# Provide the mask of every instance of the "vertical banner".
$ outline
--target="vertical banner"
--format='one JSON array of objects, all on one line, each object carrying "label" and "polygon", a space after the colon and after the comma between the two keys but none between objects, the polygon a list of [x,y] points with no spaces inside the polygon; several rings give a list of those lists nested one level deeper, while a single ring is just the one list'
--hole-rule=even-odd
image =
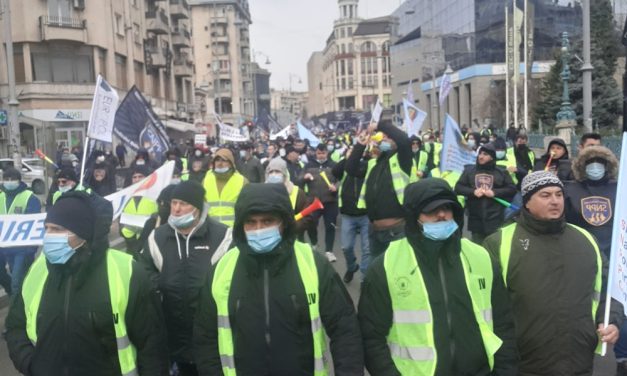
[{"label": "vertical banner", "polygon": [[449,75],[445,73],[442,77],[441,82],[439,93],[439,103],[441,107],[448,96],[452,88],[451,79],[450,75]]},{"label": "vertical banner", "polygon": [[410,137],[414,135],[418,135],[420,131],[427,116],[427,113],[423,111],[407,100],[405,99],[403,100],[404,114],[405,114],[404,123],[405,128],[408,135]]},{"label": "vertical banner", "polygon": [[476,161],[476,153],[470,148],[469,148],[463,140],[463,136],[458,125],[452,117],[447,113],[444,129],[443,142],[440,160],[440,171],[455,171],[462,172],[466,164],[474,164]]},{"label": "vertical banner", "polygon": [[117,92],[112,88],[102,76],[98,75],[98,77],[92,105],[87,135],[91,139],[111,143],[116,111],[119,99]]},{"label": "vertical banner", "polygon": [[377,99],[377,101],[372,111],[370,124],[377,123],[380,121],[381,116],[383,109],[381,103],[379,99]]}]

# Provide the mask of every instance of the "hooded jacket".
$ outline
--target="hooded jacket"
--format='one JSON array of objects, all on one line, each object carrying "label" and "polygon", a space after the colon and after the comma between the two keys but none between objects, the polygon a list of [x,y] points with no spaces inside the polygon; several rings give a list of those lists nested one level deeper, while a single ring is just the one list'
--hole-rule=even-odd
[{"label": "hooded jacket", "polygon": [[[234,243],[241,252],[235,268],[228,302],[233,336],[235,363],[238,375],[275,376],[313,375],[314,358],[313,343],[307,299],[294,254],[295,232],[294,214],[285,187],[279,184],[249,184],[243,188],[235,207],[236,217],[233,231]],[[320,316],[327,335],[331,338],[331,352],[336,375],[363,375],[363,353],[360,331],[353,304],[343,284],[329,263],[321,254],[313,252],[318,274],[320,295],[319,300]],[[217,339],[217,317],[216,304],[211,291],[214,267],[202,293],[202,300],[196,318],[194,330],[194,348],[199,375],[223,375]],[[244,227],[245,218],[254,213],[273,213],[281,218],[284,227],[281,242],[269,253],[257,254],[248,245]]]},{"label": "hooded jacket", "polygon": [[[35,194],[32,194],[28,200],[27,204],[22,213],[15,213],[18,214],[33,214],[41,212],[41,203]],[[30,247],[24,246],[22,247],[0,248],[0,254],[7,256],[23,252],[25,252],[32,256],[36,253],[38,247]],[[22,181],[20,181],[18,188],[12,191],[5,190],[1,194],[6,195],[6,207],[9,208],[18,194],[28,190],[27,185]]]},{"label": "hooded jacket", "polygon": [[[592,375],[595,348],[598,342],[597,325],[603,322],[607,281],[607,261],[602,254],[603,285],[599,307],[594,318],[591,313],[595,279],[597,271],[597,261],[595,251],[589,240],[578,230],[567,224],[564,218],[548,221],[534,218],[527,209],[522,208],[512,241],[507,273],[507,287],[510,295],[520,357],[520,376],[550,375],[557,376]],[[494,260],[500,264],[501,230],[486,239],[483,244]],[[623,318],[622,305],[612,299],[609,323],[620,328]]]},{"label": "hooded jacket", "polygon": [[[37,345],[33,346],[26,332],[26,321],[22,294],[17,294],[11,306],[6,322],[7,331],[6,338],[10,356],[17,370],[25,375],[120,376],[120,371],[109,291],[106,257],[109,231],[112,219],[112,208],[111,203],[95,195],[88,195],[83,192],[67,192],[59,200],[69,197],[78,197],[87,201],[96,214],[93,239],[88,239],[87,244],[79,248],[66,264],[48,264],[49,273],[39,307],[37,328],[38,338]],[[133,263],[128,305],[125,317],[129,339],[137,350],[137,363],[139,375],[167,375],[168,366],[165,343],[165,331],[157,294],[152,288],[148,274],[140,265]]]},{"label": "hooded jacket", "polygon": [[[455,187],[455,192],[466,197],[466,206],[468,213],[468,231],[483,234],[490,234],[497,230],[503,223],[504,219],[504,207],[493,199],[483,196],[478,198],[474,195],[474,191],[480,186],[485,186],[491,189],[494,193],[495,197],[510,201],[516,193],[516,188],[509,173],[505,170],[497,167],[496,162],[493,160],[483,165],[478,164],[466,166]],[[488,148],[490,144],[482,146],[482,148]]]},{"label": "hooded jacket", "polygon": [[[435,376],[462,375],[516,375],[517,355],[514,329],[507,292],[500,278],[500,272],[496,264],[492,264],[493,274],[492,301],[494,332],[503,342],[495,357],[494,369],[491,373],[479,328],[475,318],[461,260],[461,230],[444,241],[433,241],[425,238],[418,223],[418,215],[427,204],[435,200],[446,199],[453,201],[454,219],[461,229],[464,221],[463,209],[457,203],[457,198],[444,179],[431,178],[409,185],[405,191],[406,227],[407,239],[414,253],[424,280],[432,312],[434,339],[437,357]],[[384,257],[378,257],[371,263],[363,285],[359,305],[359,316],[366,354],[366,365],[371,375],[400,376],[391,357],[386,338],[392,326],[393,309],[384,264]]]},{"label": "hooded jacket", "polygon": [[550,149],[553,144],[557,144],[561,146],[565,149],[565,154],[561,158],[552,160],[549,169],[552,171],[556,171],[558,178],[563,182],[573,180],[573,177],[571,169],[571,162],[569,158],[569,153],[565,142],[560,138],[555,138],[548,144],[546,153],[535,161],[533,171],[540,171],[544,170],[550,158]]},{"label": "hooded jacket", "polygon": [[[584,228],[594,235],[602,252],[609,258],[611,245],[613,220],[616,199],[618,167],[618,160],[610,150],[602,146],[592,146],[584,148],[572,164],[572,172],[576,180],[567,182],[564,189],[566,221]],[[606,174],[600,181],[589,180],[586,175],[586,166],[591,159],[601,159],[606,161]]]},{"label": "hooded jacket", "polygon": [[[337,164],[329,158],[324,163],[320,163],[316,160],[310,160],[303,170],[297,184],[307,190],[309,195],[314,197],[318,197],[322,203],[337,203],[338,199],[337,196],[337,192],[331,192],[328,185],[322,177],[320,173],[324,172],[328,180],[334,185],[337,181],[331,170]],[[309,173],[314,177],[314,180],[310,181],[304,179],[304,176]]]},{"label": "hooded jacket", "polygon": [[156,228],[150,235],[139,257],[141,262],[152,272],[152,278],[162,296],[162,304],[168,335],[168,346],[171,360],[187,363],[193,363],[192,346],[191,346],[194,315],[200,298],[200,293],[212,264],[216,263],[219,259],[229,248],[231,241],[231,230],[224,225],[212,219],[207,216],[207,204],[200,216],[200,221],[189,235],[185,236],[179,233],[168,223]]}]

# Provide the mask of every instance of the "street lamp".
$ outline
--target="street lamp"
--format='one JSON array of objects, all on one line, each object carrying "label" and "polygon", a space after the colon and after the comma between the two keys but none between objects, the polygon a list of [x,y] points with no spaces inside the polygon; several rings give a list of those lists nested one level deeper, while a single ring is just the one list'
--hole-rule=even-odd
[{"label": "street lamp", "polygon": [[256,58],[257,56],[261,56],[266,59],[265,62],[266,65],[270,65],[271,63],[271,62],[268,56],[264,53],[260,51],[254,51],[253,49],[253,62],[256,62]]},{"label": "street lamp", "polygon": [[289,93],[291,96],[292,92],[292,78],[297,78],[298,80],[298,84],[302,84],[302,79],[297,75],[292,73],[288,73],[289,75]]}]

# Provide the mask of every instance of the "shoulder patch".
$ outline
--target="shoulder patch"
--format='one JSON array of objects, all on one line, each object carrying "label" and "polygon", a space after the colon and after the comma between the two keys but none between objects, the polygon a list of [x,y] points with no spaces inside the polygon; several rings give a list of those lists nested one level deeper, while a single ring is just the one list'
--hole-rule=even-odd
[{"label": "shoulder patch", "polygon": [[612,213],[611,202],[609,198],[598,196],[591,196],[581,199],[581,214],[587,223],[594,226],[601,226],[607,223],[612,217]]}]

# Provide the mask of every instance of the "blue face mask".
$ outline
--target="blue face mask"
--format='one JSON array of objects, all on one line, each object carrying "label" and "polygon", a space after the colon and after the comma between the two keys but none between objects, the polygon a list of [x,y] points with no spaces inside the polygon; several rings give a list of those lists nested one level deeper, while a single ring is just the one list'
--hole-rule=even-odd
[{"label": "blue face mask", "polygon": [[468,147],[473,148],[477,147],[476,146],[476,141],[474,139],[470,139],[466,141],[468,142],[467,143]]},{"label": "blue face mask", "polygon": [[506,153],[505,151],[497,150],[496,153],[496,158],[500,160],[504,159],[506,155]]},{"label": "blue face mask", "polygon": [[281,242],[282,238],[279,230],[279,226],[275,226],[267,228],[258,230],[248,231],[246,233],[247,240],[249,245],[253,251],[259,254],[263,254],[267,253],[271,251]]},{"label": "blue face mask", "polygon": [[68,234],[45,234],[43,241],[43,253],[48,261],[52,264],[64,264],[77,252],[68,244]]},{"label": "blue face mask", "polygon": [[596,181],[600,180],[604,177],[606,172],[606,168],[604,164],[602,163],[597,162],[593,162],[586,165],[586,174],[589,180]]},{"label": "blue face mask", "polygon": [[273,183],[271,184],[279,183],[283,183],[283,175],[281,174],[271,174],[267,176],[266,183]]},{"label": "blue face mask", "polygon": [[390,142],[386,141],[382,141],[379,145],[379,150],[382,152],[388,152],[392,150],[392,145]]},{"label": "blue face mask", "polygon": [[4,188],[9,191],[11,191],[16,190],[19,186],[19,181],[5,181],[3,184]]},{"label": "blue face mask", "polygon": [[444,221],[429,223],[422,223],[423,233],[426,238],[437,241],[442,241],[448,239],[458,228],[458,224],[453,220],[447,220],[449,221]]},{"label": "blue face mask", "polygon": [[221,168],[216,168],[215,167],[214,172],[220,174],[224,174],[228,172],[229,172],[230,168],[228,167],[225,167]]},{"label": "blue face mask", "polygon": [[173,227],[177,229],[186,229],[190,227],[193,223],[195,219],[194,212],[196,211],[192,211],[192,212],[179,216],[175,216],[171,214],[168,219],[168,223]]}]

